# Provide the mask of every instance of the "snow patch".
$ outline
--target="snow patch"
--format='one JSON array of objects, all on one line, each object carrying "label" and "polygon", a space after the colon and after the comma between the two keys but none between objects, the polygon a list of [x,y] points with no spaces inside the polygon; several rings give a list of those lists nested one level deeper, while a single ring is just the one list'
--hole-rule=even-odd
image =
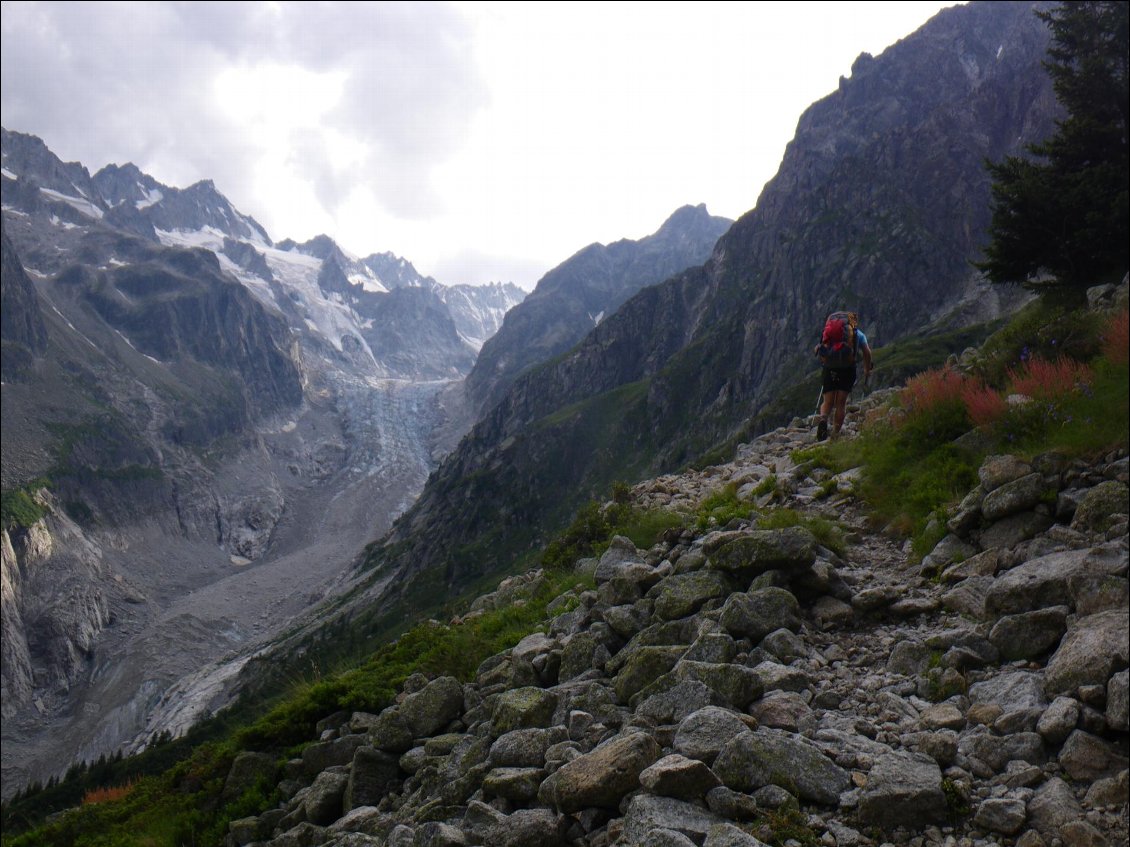
[{"label": "snow patch", "polygon": [[19,177],[17,175],[5,168],[0,168],[0,173],[4,177],[18,182]]},{"label": "snow patch", "polygon": [[347,278],[351,284],[360,286],[365,291],[376,293],[387,293],[388,289],[380,281],[377,277],[370,272],[365,273],[367,274],[356,273],[348,275]]},{"label": "snow patch", "polygon": [[143,185],[138,184],[138,188],[145,196],[144,200],[136,201],[135,205],[138,210],[142,210],[156,204],[163,199],[163,193],[159,190],[155,188],[149,190],[145,189]]},{"label": "snow patch", "polygon": [[104,215],[103,211],[92,203],[87,199],[64,194],[60,192],[50,189],[41,187],[39,191],[43,194],[52,199],[65,203],[84,215],[96,219],[101,219]]}]

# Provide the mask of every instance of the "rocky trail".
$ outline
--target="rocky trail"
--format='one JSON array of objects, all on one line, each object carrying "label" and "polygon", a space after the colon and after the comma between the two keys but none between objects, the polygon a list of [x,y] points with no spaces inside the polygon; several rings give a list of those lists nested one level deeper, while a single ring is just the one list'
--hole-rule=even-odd
[{"label": "rocky trail", "polygon": [[[241,753],[227,781],[230,792],[262,775],[273,776],[284,799],[278,808],[231,824],[230,845],[386,845],[390,847],[543,846],[733,847],[770,843],[796,847],[908,844],[914,847],[1100,847],[1127,843],[1127,459],[1123,453],[1091,465],[1054,458],[990,457],[935,551],[917,564],[899,542],[871,528],[852,492],[858,472],[832,473],[795,462],[793,452],[814,442],[811,428],[800,421],[742,446],[731,464],[654,479],[632,489],[636,505],[690,512],[728,484],[762,512],[780,506],[838,521],[849,541],[841,558],[801,526],[762,530],[745,521],[673,534],[648,551],[618,537],[601,559],[576,563],[595,575],[596,590],[575,589],[550,604],[554,616],[541,631],[482,664],[474,680],[409,678],[396,704],[377,715],[339,713],[321,722],[322,738],[278,773],[270,755]],[[471,615],[522,599],[539,580],[534,573],[511,578],[472,605]]]}]

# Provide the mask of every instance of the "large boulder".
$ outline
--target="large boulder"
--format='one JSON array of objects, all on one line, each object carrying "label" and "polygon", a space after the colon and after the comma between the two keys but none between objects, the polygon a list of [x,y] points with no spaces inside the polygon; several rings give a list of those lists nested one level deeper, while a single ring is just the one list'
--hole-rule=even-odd
[{"label": "large boulder", "polygon": [[452,676],[438,678],[430,682],[420,690],[405,697],[400,704],[400,714],[408,727],[417,738],[434,735],[460,716],[463,706],[463,689],[461,683]]},{"label": "large boulder", "polygon": [[841,793],[850,787],[850,775],[829,759],[814,745],[802,737],[774,729],[761,728],[755,732],[740,733],[724,746],[714,761],[713,770],[727,787],[748,793],[770,784],[785,786],[800,799],[835,806]]},{"label": "large boulder", "polygon": [[709,567],[728,572],[740,573],[747,576],[753,576],[771,570],[794,572],[811,566],[816,560],[819,545],[812,533],[800,526],[774,530],[755,530],[731,540],[709,553]]},{"label": "large boulder", "polygon": [[1083,496],[1076,509],[1071,525],[1073,529],[1088,531],[1105,532],[1112,527],[1118,514],[1126,515],[1130,509],[1130,488],[1122,482],[1106,481],[1091,489]]},{"label": "large boulder", "polygon": [[523,687],[504,692],[500,695],[493,712],[492,720],[495,733],[499,735],[518,729],[548,727],[551,722],[558,703],[558,696],[552,692],[535,687]]},{"label": "large boulder", "polygon": [[925,823],[942,823],[946,821],[948,810],[942,782],[942,775],[937,763],[927,755],[906,753],[893,753],[878,757],[868,775],[867,783],[860,797],[859,814],[861,821],[889,830],[901,826],[920,828]]},{"label": "large boulder", "polygon": [[1127,616],[1125,610],[1109,610],[1079,619],[1070,629],[1048,664],[1046,676],[1046,690],[1053,694],[1073,694],[1081,685],[1100,685],[1105,687],[1112,676],[1130,663],[1130,633],[1127,626]]},{"label": "large boulder", "polygon": [[694,804],[668,797],[661,797],[638,793],[630,802],[624,820],[623,835],[627,844],[642,844],[654,830],[672,831],[688,837],[694,844],[703,843],[710,827],[725,822],[708,810]]},{"label": "large boulder", "polygon": [[593,750],[563,765],[553,776],[553,799],[557,808],[567,813],[577,812],[590,807],[617,808],[623,797],[640,787],[640,774],[661,757],[661,749],[655,739],[643,732],[634,732],[614,737]]},{"label": "large boulder", "polygon": [[737,735],[750,732],[749,728],[739,715],[728,709],[712,705],[698,710],[682,720],[677,729],[672,746],[677,752],[711,765],[721,750]]},{"label": "large boulder", "polygon": [[1114,544],[1096,548],[1058,552],[1036,558],[1006,572],[995,579],[986,597],[986,611],[997,616],[1017,614],[1037,609],[1061,606],[1069,599],[1075,604],[1073,585],[1092,576],[1125,576],[1127,569],[1127,552]]},{"label": "large boulder", "polygon": [[730,581],[724,573],[714,570],[700,570],[687,573],[673,575],[662,580],[648,592],[648,596],[654,599],[654,614],[662,620],[673,620],[685,617],[694,613],[710,600],[726,597],[732,592]]},{"label": "large boulder", "polygon": [[747,593],[732,594],[723,606],[720,621],[725,630],[736,637],[746,637],[756,643],[775,630],[783,628],[796,631],[800,628],[799,605],[794,595],[780,587],[766,587]]}]

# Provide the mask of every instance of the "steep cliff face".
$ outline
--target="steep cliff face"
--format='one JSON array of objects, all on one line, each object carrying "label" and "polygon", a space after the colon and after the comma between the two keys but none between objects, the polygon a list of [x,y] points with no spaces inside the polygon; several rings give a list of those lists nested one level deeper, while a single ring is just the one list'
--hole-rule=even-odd
[{"label": "steep cliff face", "polygon": [[0,253],[2,265],[0,269],[0,338],[3,344],[2,375],[5,380],[18,379],[26,375],[30,369],[32,358],[41,354],[46,350],[48,338],[46,328],[33,284],[28,278],[5,231],[0,231],[2,242]]},{"label": "steep cliff face", "polygon": [[398,523],[386,547],[370,560],[403,591],[421,572],[461,585],[508,562],[548,524],[561,520],[582,497],[598,493],[613,480],[680,464],[730,434],[798,375],[813,367],[809,352],[826,312],[844,307],[860,311],[872,342],[882,344],[922,330],[965,296],[988,218],[990,187],[982,162],[1016,152],[1051,132],[1058,107],[1042,64],[1048,35],[1029,3],[975,3],[947,10],[875,59],[862,55],[838,90],[806,111],[776,177],[766,187],[757,205],[720,239],[707,263],[638,293],[566,355],[520,378],[432,478],[416,507]]},{"label": "steep cliff face", "polygon": [[499,332],[485,345],[465,383],[468,397],[480,416],[497,403],[521,373],[570,349],[640,289],[660,282],[686,268],[701,264],[732,221],[710,215],[702,205],[684,207],[673,213],[657,232],[637,241],[625,239],[609,245],[591,244],[545,275],[521,305],[511,310]]}]

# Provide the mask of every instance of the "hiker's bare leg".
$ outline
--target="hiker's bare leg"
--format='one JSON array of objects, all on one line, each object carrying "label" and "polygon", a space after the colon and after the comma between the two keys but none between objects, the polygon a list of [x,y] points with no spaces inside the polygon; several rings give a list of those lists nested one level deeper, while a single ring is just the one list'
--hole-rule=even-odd
[{"label": "hiker's bare leg", "polygon": [[832,433],[832,437],[838,437],[844,422],[846,415],[846,409],[848,392],[835,392],[835,421]]},{"label": "hiker's bare leg", "polygon": [[834,405],[834,398],[840,392],[831,392],[825,391],[824,393],[820,411],[820,416],[828,420],[830,425],[831,421],[829,416],[833,409]]}]

